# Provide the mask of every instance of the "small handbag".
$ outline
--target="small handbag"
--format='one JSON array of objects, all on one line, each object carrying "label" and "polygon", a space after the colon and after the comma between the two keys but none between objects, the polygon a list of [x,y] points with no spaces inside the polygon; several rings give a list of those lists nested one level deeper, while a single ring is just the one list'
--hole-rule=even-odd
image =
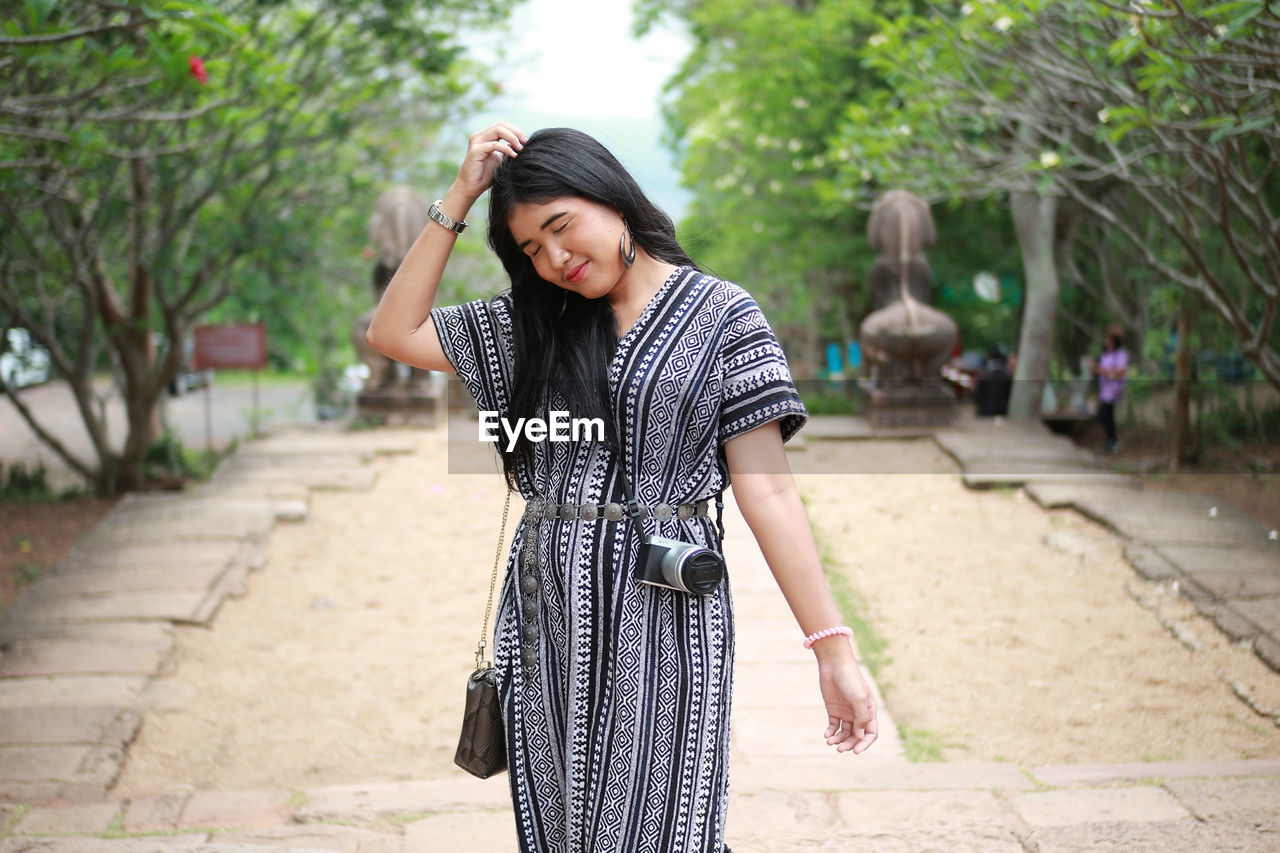
[{"label": "small handbag", "polygon": [[496,678],[496,671],[492,662],[484,659],[493,599],[510,504],[510,490],[505,502],[482,631],[475,655],[475,669],[467,679],[463,724],[454,760],[457,765],[474,776],[484,779],[507,770],[504,727]]}]

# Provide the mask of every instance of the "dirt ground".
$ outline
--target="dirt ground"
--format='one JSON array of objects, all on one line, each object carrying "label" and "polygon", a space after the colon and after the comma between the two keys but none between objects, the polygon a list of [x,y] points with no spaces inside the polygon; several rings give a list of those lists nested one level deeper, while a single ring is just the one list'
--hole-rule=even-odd
[{"label": "dirt ground", "polygon": [[[890,711],[911,742],[936,747],[945,760],[1011,761],[1020,765],[1280,757],[1280,728],[1236,697],[1236,686],[1274,716],[1280,709],[1280,679],[1249,650],[1233,645],[1168,586],[1142,581],[1122,557],[1123,540],[1072,510],[1045,511],[1019,490],[970,491],[955,476],[922,474],[867,474],[856,477],[798,476],[817,534],[865,600],[866,618],[886,644],[888,661],[877,674]],[[798,470],[846,470],[852,456],[874,452],[921,456],[913,469],[926,471],[930,454],[942,455],[932,443],[877,443],[865,448],[855,444],[814,443]]]},{"label": "dirt ground", "polygon": [[[864,599],[867,619],[886,644],[888,660],[878,675],[890,711],[914,743],[937,744],[946,760],[1004,760],[1024,765],[1204,758],[1280,757],[1280,729],[1241,703],[1226,681],[1235,681],[1261,705],[1280,709],[1280,680],[1244,649],[1234,648],[1169,591],[1137,581],[1113,535],[1071,512],[1045,512],[1018,491],[969,492],[932,441],[812,442],[792,459],[797,471],[841,471],[842,476],[799,474],[820,541]],[[147,715],[114,794],[125,796],[183,788],[251,789],[450,777],[465,678],[479,631],[502,496],[497,477],[446,474],[444,434],[426,432],[419,453],[376,461],[380,477],[372,492],[316,492],[308,521],[276,528],[269,545],[268,566],[252,578],[248,597],[225,604],[211,629],[181,629],[181,662],[163,686],[161,707]],[[1199,641],[1200,652],[1189,651],[1166,624]]]},{"label": "dirt ground", "polygon": [[74,542],[110,511],[115,502],[91,497],[78,497],[62,501],[35,503],[0,501],[0,610],[12,603],[24,585],[33,581],[43,572],[64,556]]}]

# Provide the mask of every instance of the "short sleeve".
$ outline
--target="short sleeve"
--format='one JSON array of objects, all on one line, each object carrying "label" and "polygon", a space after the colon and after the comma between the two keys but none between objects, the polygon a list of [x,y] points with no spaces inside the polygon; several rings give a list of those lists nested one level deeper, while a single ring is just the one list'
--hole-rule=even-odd
[{"label": "short sleeve", "polygon": [[750,295],[735,286],[738,293],[728,306],[720,355],[722,386],[719,426],[719,443],[723,444],[736,436],[773,421],[779,421],[784,442],[793,437],[807,421],[807,411],[793,382],[784,352],[762,311]]},{"label": "short sleeve", "polygon": [[431,315],[444,351],[459,379],[472,396],[479,409],[506,412],[513,383],[513,348],[510,295],[504,294],[489,300],[476,300],[456,305],[432,308]]}]

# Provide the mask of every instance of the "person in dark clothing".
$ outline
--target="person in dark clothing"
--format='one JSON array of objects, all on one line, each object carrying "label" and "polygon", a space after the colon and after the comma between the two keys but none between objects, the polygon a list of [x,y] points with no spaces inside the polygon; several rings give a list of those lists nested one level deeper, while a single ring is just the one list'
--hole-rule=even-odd
[{"label": "person in dark clothing", "polygon": [[981,417],[1002,416],[1007,415],[1012,386],[1012,376],[1003,352],[998,346],[992,346],[988,351],[986,361],[976,380],[974,395],[976,414]]}]

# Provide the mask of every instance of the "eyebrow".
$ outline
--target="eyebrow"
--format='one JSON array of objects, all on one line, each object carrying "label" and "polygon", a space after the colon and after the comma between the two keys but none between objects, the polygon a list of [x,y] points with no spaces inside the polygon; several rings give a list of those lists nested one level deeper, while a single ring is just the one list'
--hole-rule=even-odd
[{"label": "eyebrow", "polygon": [[[545,230],[550,225],[558,219],[567,215],[567,211],[562,211],[552,215],[541,224],[539,231]],[[532,241],[532,239],[521,242],[518,246],[518,250],[523,251]]]}]

